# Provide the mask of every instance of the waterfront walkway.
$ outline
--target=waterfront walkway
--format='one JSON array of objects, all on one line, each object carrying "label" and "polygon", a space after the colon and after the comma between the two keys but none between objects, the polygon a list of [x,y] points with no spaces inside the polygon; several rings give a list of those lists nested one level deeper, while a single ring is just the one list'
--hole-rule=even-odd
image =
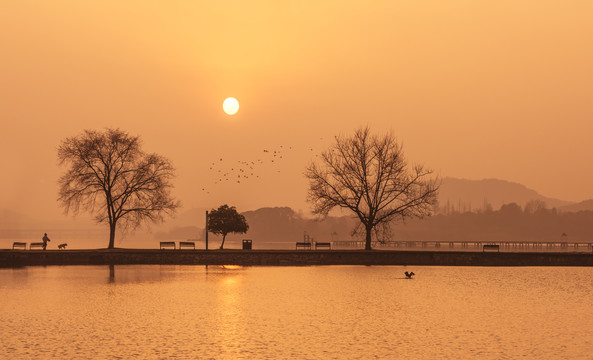
[{"label": "waterfront walkway", "polygon": [[292,266],[315,265],[413,265],[436,266],[593,266],[593,252],[506,252],[405,250],[375,250],[371,251],[357,250],[188,250],[103,249],[101,250],[57,250],[37,251],[23,250],[0,250],[0,267],[11,267],[41,265],[116,265],[139,264],[194,265],[232,265],[255,266]]}]

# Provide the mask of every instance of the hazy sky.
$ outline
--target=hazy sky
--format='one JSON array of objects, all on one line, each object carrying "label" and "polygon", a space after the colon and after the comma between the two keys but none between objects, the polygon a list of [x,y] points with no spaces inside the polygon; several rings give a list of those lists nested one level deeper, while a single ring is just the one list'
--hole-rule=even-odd
[{"label": "hazy sky", "polygon": [[[569,200],[593,199],[593,45],[593,2],[585,0],[465,1],[260,1],[43,1],[11,0],[0,3],[0,148],[1,152],[0,207],[42,218],[57,217],[57,179],[64,170],[57,165],[56,150],[61,140],[87,129],[118,127],[144,138],[144,149],[170,157],[177,169],[175,193],[186,207],[215,207],[226,202],[243,211],[276,204],[305,209],[306,182],[302,174],[306,163],[332,141],[333,136],[369,123],[375,131],[392,130],[403,143],[409,158],[436,169],[441,175],[477,179],[493,177],[522,183],[544,195]],[[227,172],[233,162],[262,160],[248,180],[215,184],[219,169]],[[223,114],[222,101],[230,95],[238,99],[242,108],[236,116]],[[262,150],[283,150],[283,158],[271,163],[272,155]]]}]

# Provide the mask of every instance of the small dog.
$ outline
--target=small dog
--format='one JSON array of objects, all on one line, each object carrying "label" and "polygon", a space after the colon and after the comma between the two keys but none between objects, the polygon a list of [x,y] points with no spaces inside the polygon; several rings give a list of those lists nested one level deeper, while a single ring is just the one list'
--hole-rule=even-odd
[{"label": "small dog", "polygon": [[59,244],[58,247],[59,250],[61,250],[66,248],[68,244],[66,243],[62,243],[64,244]]}]

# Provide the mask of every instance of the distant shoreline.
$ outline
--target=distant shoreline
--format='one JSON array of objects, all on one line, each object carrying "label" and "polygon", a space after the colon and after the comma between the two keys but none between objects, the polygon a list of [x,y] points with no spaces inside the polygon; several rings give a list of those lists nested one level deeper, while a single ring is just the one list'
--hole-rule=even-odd
[{"label": "distant shoreline", "polygon": [[443,251],[343,250],[196,250],[98,249],[96,250],[0,250],[0,267],[44,266],[51,265],[122,265],[145,264],[180,265],[230,265],[257,266],[299,266],[322,265],[401,265],[448,266],[593,266],[593,253],[525,252],[463,252]]}]

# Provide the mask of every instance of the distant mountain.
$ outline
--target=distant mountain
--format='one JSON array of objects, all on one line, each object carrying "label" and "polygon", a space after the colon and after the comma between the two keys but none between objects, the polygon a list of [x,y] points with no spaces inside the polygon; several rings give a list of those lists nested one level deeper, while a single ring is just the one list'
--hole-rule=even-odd
[{"label": "distant mountain", "polygon": [[590,200],[585,200],[580,202],[569,205],[559,207],[558,210],[564,212],[568,212],[589,211],[593,211],[593,199],[588,199]]},{"label": "distant mountain", "polygon": [[514,202],[523,207],[528,202],[532,200],[539,200],[545,202],[548,208],[559,208],[574,204],[572,202],[556,199],[544,196],[533,190],[521,184],[502,180],[494,179],[472,180],[447,177],[443,181],[439,193],[439,205],[441,209],[445,208],[448,202],[450,208],[457,210],[483,209],[488,203],[495,210],[499,209],[503,204]]}]

